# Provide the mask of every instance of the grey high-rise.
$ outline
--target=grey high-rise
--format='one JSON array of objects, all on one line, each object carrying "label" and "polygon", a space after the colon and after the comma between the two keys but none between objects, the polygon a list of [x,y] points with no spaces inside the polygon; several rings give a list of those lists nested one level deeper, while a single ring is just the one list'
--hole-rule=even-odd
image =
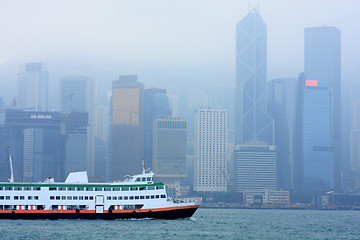
[{"label": "grey high-rise", "polygon": [[28,111],[47,111],[48,107],[48,76],[49,74],[44,64],[42,63],[27,63],[19,68],[17,75],[17,108],[21,110]]},{"label": "grey high-rise", "polygon": [[271,145],[274,143],[273,136],[274,127],[273,120],[267,113],[266,82],[267,60],[267,28],[265,23],[255,7],[237,24],[236,29],[236,85],[237,87],[235,116],[237,129],[236,130],[236,144],[254,144],[265,143]]}]

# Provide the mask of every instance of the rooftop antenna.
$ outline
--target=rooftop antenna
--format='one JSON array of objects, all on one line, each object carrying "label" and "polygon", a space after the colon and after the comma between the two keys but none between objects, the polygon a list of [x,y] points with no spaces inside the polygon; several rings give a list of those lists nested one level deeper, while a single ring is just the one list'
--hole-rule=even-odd
[{"label": "rooftop antenna", "polygon": [[248,9],[250,13],[258,13],[260,9],[260,0],[249,0],[249,2]]},{"label": "rooftop antenna", "polygon": [[9,151],[10,145],[8,145],[7,150],[10,167],[10,169],[11,175],[9,179],[8,179],[10,183],[13,183],[14,181],[13,167],[12,162],[12,158]]}]

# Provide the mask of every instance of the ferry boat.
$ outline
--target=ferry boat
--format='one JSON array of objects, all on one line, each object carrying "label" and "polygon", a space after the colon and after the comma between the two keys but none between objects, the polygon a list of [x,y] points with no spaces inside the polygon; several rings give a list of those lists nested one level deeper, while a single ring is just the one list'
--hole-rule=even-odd
[{"label": "ferry boat", "polygon": [[10,154],[9,157],[11,172],[11,177],[8,182],[0,182],[0,219],[132,219],[143,218],[168,219],[187,218],[191,217],[200,205],[202,198],[173,199],[167,196],[165,184],[159,183],[153,183],[154,173],[145,170],[144,163],[142,174],[125,176],[125,180],[122,182],[116,181],[112,183],[88,183],[87,172],[73,172],[69,174],[65,182],[55,182],[53,178],[48,178],[44,182],[34,183],[22,183],[14,182],[11,159]]}]

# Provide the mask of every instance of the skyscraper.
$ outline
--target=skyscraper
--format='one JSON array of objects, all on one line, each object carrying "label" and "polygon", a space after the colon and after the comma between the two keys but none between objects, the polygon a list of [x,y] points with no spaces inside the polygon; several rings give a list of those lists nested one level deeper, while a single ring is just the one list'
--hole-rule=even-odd
[{"label": "skyscraper", "polygon": [[112,88],[113,92],[112,97],[112,110],[111,149],[111,177],[113,180],[118,179],[122,179],[126,175],[138,173],[141,169],[141,163],[143,156],[144,120],[143,121],[144,109],[144,88],[143,84],[138,82],[136,75],[121,75],[118,80],[112,82]]},{"label": "skyscraper", "polygon": [[[340,105],[341,107],[341,33],[336,27],[314,27],[312,28],[305,28],[305,44],[304,69],[306,80],[314,80],[318,81],[319,86],[323,86],[328,87],[329,93],[330,108],[329,112],[330,116],[329,143],[329,162],[333,161],[334,165],[331,167],[333,178],[333,188],[340,191],[341,185],[341,112]],[[308,140],[304,138],[304,144]],[[304,169],[304,174],[306,174],[306,169]],[[318,145],[313,147],[317,149]],[[306,83],[302,85],[306,87]],[[330,156],[333,155],[333,160]]]},{"label": "skyscraper", "polygon": [[354,172],[360,173],[360,100],[358,100],[353,102],[353,107],[352,116],[353,114],[352,122],[352,126],[350,138],[350,149],[351,151],[350,156],[351,170],[356,171]]},{"label": "skyscraper", "polygon": [[237,88],[236,97],[236,106],[235,115],[237,129],[236,132],[236,144],[259,144],[257,143],[273,145],[273,136],[274,126],[272,118],[268,115],[267,110],[266,85],[267,57],[267,27],[256,8],[254,8],[236,25],[236,84]]},{"label": "skyscraper", "polygon": [[170,182],[179,181],[187,176],[186,162],[187,148],[186,135],[187,137],[187,125],[185,120],[168,118],[161,119],[156,119],[153,123],[153,159],[152,168],[157,178],[163,178],[165,183]]},{"label": "skyscraper", "polygon": [[17,181],[26,181],[30,182],[37,181],[42,181],[49,176],[61,180],[63,179],[63,162],[65,149],[64,148],[64,137],[61,132],[61,128],[64,124],[63,117],[60,113],[56,112],[22,111],[11,109],[6,111],[6,125],[9,131],[7,135],[6,144],[11,146],[10,150],[14,160],[14,176]]},{"label": "skyscraper", "polygon": [[272,188],[276,187],[276,153],[274,143],[274,120],[268,115],[267,108],[267,85],[266,81],[267,67],[267,27],[256,7],[252,7],[249,12],[236,26],[236,88],[235,123],[237,127],[235,135],[235,142],[236,144],[234,154],[234,189],[238,191]]},{"label": "skyscraper", "polygon": [[17,75],[17,109],[28,111],[48,111],[48,78],[49,74],[44,64],[42,63],[27,63],[19,68]]},{"label": "skyscraper", "polygon": [[[88,112],[71,112],[67,115],[66,120],[65,135],[66,137],[65,142],[66,152],[64,160],[64,177],[67,177],[70,172],[79,171],[83,171],[87,170],[89,173],[88,158],[88,151],[87,153],[88,145]],[[95,170],[90,169],[92,173]]]},{"label": "skyscraper", "polygon": [[225,109],[209,108],[199,108],[195,113],[195,156],[194,179],[194,191],[209,191],[214,192],[227,191],[227,184],[226,180],[227,168],[227,161],[226,157],[227,149],[227,112]]},{"label": "skyscraper", "polygon": [[169,103],[168,98],[166,94],[166,89],[151,88],[144,91],[144,158],[147,164],[152,165],[153,149],[153,121],[156,119],[164,118],[168,116],[170,112],[169,107]]},{"label": "skyscraper", "polygon": [[274,79],[268,82],[268,112],[275,122],[275,144],[277,148],[277,178],[278,184],[282,189],[286,189],[288,190],[293,189],[294,163],[294,139],[296,108],[297,80],[296,78]]},{"label": "skyscraper", "polygon": [[309,79],[306,74],[301,74],[299,78],[298,93],[297,125],[296,154],[297,159],[296,170],[299,174],[297,178],[296,191],[303,191],[310,194],[323,193],[323,184],[327,190],[333,189],[334,185],[334,156],[330,139],[331,135],[331,95],[329,82],[317,80],[305,80]]},{"label": "skyscraper", "polygon": [[[95,127],[94,114],[94,104],[95,94],[94,79],[83,75],[70,75],[60,79],[60,111],[63,113],[67,113],[78,112],[85,113],[88,118],[87,122],[90,125],[85,125],[86,131],[82,131],[82,134],[76,135],[80,142],[85,140],[85,145],[77,144],[78,148],[68,147],[66,158],[77,159],[70,156],[82,155],[81,163],[85,165],[80,167],[79,163],[73,163],[77,170],[78,169],[86,170],[90,176],[94,176],[94,131]],[[84,115],[80,114],[71,114],[72,117],[80,117],[79,122],[83,122]],[[69,159],[65,161],[70,165]],[[71,153],[71,149],[75,151]]]},{"label": "skyscraper", "polygon": [[94,83],[94,79],[83,75],[69,75],[71,76],[62,77],[60,80],[60,86],[61,90],[60,97],[60,111],[64,113],[69,113],[75,111],[86,112],[90,113],[93,109],[95,94]]}]

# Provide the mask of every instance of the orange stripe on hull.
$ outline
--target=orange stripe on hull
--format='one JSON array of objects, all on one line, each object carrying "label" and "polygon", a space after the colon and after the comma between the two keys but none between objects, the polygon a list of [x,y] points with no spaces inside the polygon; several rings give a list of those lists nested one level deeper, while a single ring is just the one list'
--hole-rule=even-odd
[{"label": "orange stripe on hull", "polygon": [[[164,208],[144,209],[139,209],[119,210],[112,210],[112,213],[126,213],[141,212],[148,212],[153,211],[151,212],[171,211],[175,210],[188,209],[197,208],[201,205],[192,205],[192,206],[172,207]],[[3,213],[13,213],[11,212],[18,213],[35,213],[33,214],[40,213],[76,213],[76,210],[0,210],[0,214]],[[95,210],[79,210],[79,213],[95,213]],[[108,213],[109,211],[104,209],[104,213]]]}]

